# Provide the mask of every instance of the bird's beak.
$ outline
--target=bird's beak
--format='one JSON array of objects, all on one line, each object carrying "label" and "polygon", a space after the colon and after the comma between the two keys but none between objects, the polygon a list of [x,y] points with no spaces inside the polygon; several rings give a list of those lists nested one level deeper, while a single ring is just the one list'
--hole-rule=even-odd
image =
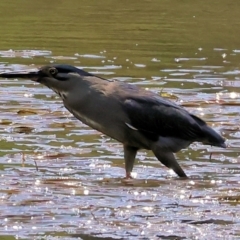
[{"label": "bird's beak", "polygon": [[18,72],[10,72],[0,73],[0,78],[19,78],[30,79],[34,81],[38,81],[39,77],[39,71],[30,71],[28,72],[24,71],[20,71]]}]

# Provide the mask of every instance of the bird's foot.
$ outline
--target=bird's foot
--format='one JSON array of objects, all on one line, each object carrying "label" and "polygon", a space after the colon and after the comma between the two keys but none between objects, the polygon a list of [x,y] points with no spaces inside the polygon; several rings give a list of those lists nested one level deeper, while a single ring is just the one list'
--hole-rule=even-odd
[{"label": "bird's foot", "polygon": [[123,178],[121,182],[126,185],[131,186],[133,186],[133,183],[134,179],[131,175],[131,173],[126,173],[126,177]]},{"label": "bird's foot", "polygon": [[126,172],[126,177],[123,179],[126,180],[133,179],[133,177],[132,177],[130,172]]}]

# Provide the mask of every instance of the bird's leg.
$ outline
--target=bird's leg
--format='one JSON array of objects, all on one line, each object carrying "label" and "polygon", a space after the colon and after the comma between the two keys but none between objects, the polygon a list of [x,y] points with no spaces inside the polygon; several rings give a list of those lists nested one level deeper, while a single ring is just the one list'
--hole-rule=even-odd
[{"label": "bird's leg", "polygon": [[137,151],[138,151],[138,148],[127,145],[124,145],[124,153],[125,165],[126,175],[126,179],[132,178],[131,175],[131,173],[133,169],[135,159]]},{"label": "bird's leg", "polygon": [[166,149],[161,149],[157,148],[159,149],[154,149],[153,152],[157,158],[162,164],[171,169],[180,177],[185,178],[187,178],[187,176],[175,158],[174,154],[171,152],[166,152],[165,153]]}]

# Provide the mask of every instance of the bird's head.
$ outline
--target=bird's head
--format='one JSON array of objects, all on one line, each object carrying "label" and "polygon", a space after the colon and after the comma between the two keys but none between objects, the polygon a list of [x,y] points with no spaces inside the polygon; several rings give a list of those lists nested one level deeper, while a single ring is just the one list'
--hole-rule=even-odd
[{"label": "bird's head", "polygon": [[9,72],[0,74],[0,77],[9,78],[21,78],[30,79],[36,82],[43,84],[58,93],[62,91],[67,91],[76,86],[76,83],[80,80],[75,78],[79,77],[92,76],[94,76],[93,75],[80,69],[70,65],[61,64],[55,65],[48,65],[40,68],[39,70],[26,72],[27,71],[13,72]]}]

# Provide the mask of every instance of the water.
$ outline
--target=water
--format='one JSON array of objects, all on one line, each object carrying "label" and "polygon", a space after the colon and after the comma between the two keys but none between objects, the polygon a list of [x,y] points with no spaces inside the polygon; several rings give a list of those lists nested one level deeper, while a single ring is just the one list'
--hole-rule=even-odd
[{"label": "water", "polygon": [[123,182],[124,170],[122,145],[77,121],[63,106],[59,98],[50,90],[45,87],[27,80],[13,79],[14,80],[0,79],[0,140],[1,144],[0,157],[0,235],[2,239],[165,239],[240,239],[239,193],[240,173],[239,162],[240,133],[239,126],[240,87],[239,68],[240,55],[239,36],[239,4],[235,1],[159,1],[119,1],[115,0],[97,1],[29,1],[21,2],[1,0],[0,5],[0,72],[32,69],[50,63],[65,63],[75,65],[100,76],[133,83],[162,95],[184,106],[190,111],[204,119],[227,139],[228,149],[221,149],[196,143],[177,154],[178,161],[189,176],[190,180],[180,180],[170,171],[161,165],[150,152],[140,151],[134,168],[135,180]]}]

